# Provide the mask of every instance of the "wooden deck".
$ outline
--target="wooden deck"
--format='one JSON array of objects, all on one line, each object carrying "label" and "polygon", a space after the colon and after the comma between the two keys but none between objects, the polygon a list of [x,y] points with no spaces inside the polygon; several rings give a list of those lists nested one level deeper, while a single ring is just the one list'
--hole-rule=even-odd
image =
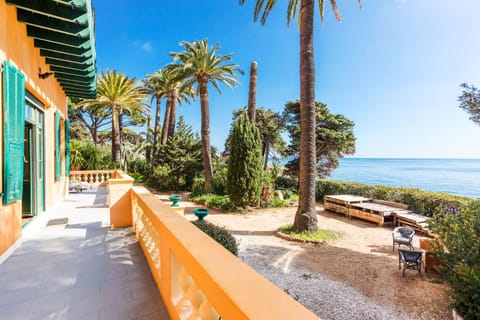
[{"label": "wooden deck", "polygon": [[409,212],[397,207],[389,206],[373,202],[368,202],[366,203],[358,203],[352,204],[348,211],[348,217],[356,217],[365,220],[377,223],[381,227],[385,221],[385,217],[389,217],[393,215],[398,212]]},{"label": "wooden deck", "polygon": [[354,217],[376,223],[381,227],[385,222],[385,218],[392,217],[395,226],[407,225],[418,231],[422,232],[431,237],[431,234],[428,228],[428,223],[431,218],[414,213],[408,209],[408,205],[405,204],[379,200],[353,195],[328,195],[324,197],[324,209],[343,214],[348,217]]}]

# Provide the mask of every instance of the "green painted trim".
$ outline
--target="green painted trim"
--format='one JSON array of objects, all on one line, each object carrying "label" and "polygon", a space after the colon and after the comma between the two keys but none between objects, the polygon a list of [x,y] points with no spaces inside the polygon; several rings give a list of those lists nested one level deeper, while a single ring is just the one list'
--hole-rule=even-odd
[{"label": "green painted trim", "polygon": [[46,57],[53,58],[69,62],[78,63],[85,63],[89,59],[92,57],[85,57],[81,56],[81,57],[73,55],[65,54],[57,52],[41,49],[40,51],[40,55]]},{"label": "green painted trim", "polygon": [[17,8],[17,20],[20,22],[39,27],[63,33],[72,35],[76,35],[81,32],[86,28],[88,28],[88,24],[78,24],[61,20],[54,18],[49,18],[48,16],[36,14],[32,12],[23,9]]},{"label": "green painted trim", "polygon": [[86,14],[86,7],[72,7],[71,5],[63,4],[55,1],[51,1],[27,0],[6,0],[7,3],[15,5],[18,8],[25,9],[34,12],[38,14],[42,14],[68,21],[77,22],[81,22],[85,23],[88,18]]},{"label": "green painted trim", "polygon": [[[54,31],[34,26],[27,25],[27,35],[36,39],[48,41],[62,45],[74,47],[79,47],[90,48],[90,40],[88,37],[88,33],[84,35],[75,36]],[[91,51],[87,50],[86,54],[90,56],[92,55]]]},{"label": "green painted trim", "polygon": [[38,216],[32,216],[27,222],[23,223],[21,227],[22,229],[29,225],[35,218],[36,220]]},{"label": "green painted trim", "polygon": [[51,66],[50,69],[51,71],[61,73],[77,75],[82,76],[87,76],[94,75],[95,73],[95,69],[93,66],[85,70],[78,70],[65,68],[57,66]]},{"label": "green painted trim", "polygon": [[64,79],[65,80],[73,82],[77,82],[85,84],[93,83],[92,82],[94,79],[94,77],[89,77],[89,78],[81,76],[71,75],[60,74],[56,75],[57,79],[62,80]]},{"label": "green painted trim", "polygon": [[56,59],[50,58],[46,58],[45,60],[47,64],[58,66],[62,67],[67,68],[78,70],[83,70],[87,69],[92,66],[94,65],[92,64],[80,64],[68,62]]},{"label": "green painted trim", "polygon": [[40,48],[46,49],[62,53],[68,53],[74,55],[82,56],[89,52],[91,50],[88,48],[78,47],[74,47],[44,40],[39,39],[35,39],[34,42],[35,47]]}]

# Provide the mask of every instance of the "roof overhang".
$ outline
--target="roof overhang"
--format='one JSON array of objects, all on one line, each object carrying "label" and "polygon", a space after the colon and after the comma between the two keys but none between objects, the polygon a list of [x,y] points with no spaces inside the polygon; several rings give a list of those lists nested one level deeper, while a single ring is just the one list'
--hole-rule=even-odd
[{"label": "roof overhang", "polygon": [[46,63],[50,65],[50,70],[54,72],[55,76],[67,95],[71,97],[96,98],[96,63],[95,40],[95,21],[94,12],[90,0],[6,0],[7,4],[14,5],[17,9],[17,21],[27,24],[27,35],[34,38],[34,45],[40,49],[40,55],[46,58]]}]

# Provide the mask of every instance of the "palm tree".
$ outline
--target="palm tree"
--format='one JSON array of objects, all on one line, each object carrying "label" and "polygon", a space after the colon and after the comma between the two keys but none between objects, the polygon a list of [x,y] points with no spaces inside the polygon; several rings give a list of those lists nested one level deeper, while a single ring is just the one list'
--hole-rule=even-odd
[{"label": "palm tree", "polygon": [[[189,103],[191,97],[195,95],[192,85],[184,81],[183,77],[182,68],[180,65],[172,63],[166,66],[165,69],[168,73],[169,77],[169,81],[167,83],[167,92],[166,97],[167,99],[168,121],[166,117],[164,123],[164,129],[166,133],[165,138],[162,131],[162,144],[166,143],[168,138],[174,137],[176,123],[176,111],[177,103],[181,105],[183,101]],[[169,124],[165,127],[165,123]]]},{"label": "palm tree", "polygon": [[205,190],[211,190],[213,186],[213,174],[211,154],[210,133],[209,98],[208,87],[211,83],[221,95],[221,91],[219,86],[221,82],[228,87],[233,88],[238,82],[237,72],[244,74],[237,64],[231,63],[232,58],[232,54],[221,54],[217,52],[220,48],[218,43],[213,46],[209,46],[207,38],[200,41],[197,40],[192,43],[186,42],[181,42],[180,45],[184,47],[185,51],[170,54],[179,64],[180,75],[185,79],[186,86],[197,84],[197,88],[196,92],[200,95],[201,111],[201,123],[202,153],[205,178]]},{"label": "palm tree", "polygon": [[143,102],[145,95],[139,86],[135,83],[135,79],[127,77],[124,73],[117,73],[114,69],[113,71],[107,70],[106,73],[102,72],[97,83],[97,98],[79,101],[78,106],[86,109],[91,108],[96,108],[102,106],[110,108],[112,113],[112,160],[116,163],[120,163],[121,159],[120,124],[120,116],[123,112],[131,110],[132,111],[136,110],[147,113],[146,109]]},{"label": "palm tree", "polygon": [[144,80],[146,91],[156,99],[157,105],[155,120],[152,154],[155,155],[159,139],[160,117],[160,104],[162,98],[166,98],[166,108],[163,125],[161,139],[161,144],[165,144],[168,138],[172,136],[173,137],[176,117],[176,103],[180,104],[184,101],[188,101],[193,94],[192,91],[191,86],[186,86],[180,77],[177,69],[177,65],[171,64],[151,75],[147,76],[147,80]]},{"label": "palm tree", "polygon": [[[289,0],[287,14],[287,25],[299,14],[300,46],[300,89],[301,123],[300,165],[299,182],[300,196],[298,209],[296,213],[293,229],[297,231],[304,231],[315,232],[317,229],[317,220],[315,206],[316,159],[315,130],[315,69],[313,47],[315,0]],[[276,0],[257,0],[254,12],[254,19],[256,22],[261,14],[261,23],[265,24],[269,14],[276,3]],[[337,20],[341,22],[341,17],[335,0],[330,0],[331,6]],[[324,14],[325,0],[318,0],[321,21],[323,21]],[[240,5],[244,4],[246,0],[239,0]],[[361,6],[361,0],[358,1]]]},{"label": "palm tree", "polygon": [[165,82],[165,74],[162,69],[151,75],[149,75],[143,80],[144,84],[144,89],[147,94],[152,95],[152,99],[156,99],[156,109],[154,122],[153,139],[151,154],[155,157],[159,139],[160,126],[161,104],[161,99],[166,95]]}]

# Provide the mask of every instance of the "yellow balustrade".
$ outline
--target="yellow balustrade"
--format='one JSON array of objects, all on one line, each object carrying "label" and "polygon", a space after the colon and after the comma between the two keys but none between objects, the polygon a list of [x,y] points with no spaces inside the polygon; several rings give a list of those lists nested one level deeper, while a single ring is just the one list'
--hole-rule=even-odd
[{"label": "yellow balustrade", "polygon": [[[114,179],[109,180],[110,216],[119,221],[130,221],[133,227],[165,304],[172,319],[204,320],[281,319],[300,319],[305,320],[318,319],[315,315],[240,260],[156,197],[143,187],[132,186],[132,179],[120,172],[114,174]],[[112,223],[112,227],[119,226]]]},{"label": "yellow balustrade", "polygon": [[70,171],[69,180],[75,180],[81,182],[86,182],[90,183],[94,185],[99,185],[107,182],[110,178],[114,177],[116,170],[90,170],[88,171]]}]

